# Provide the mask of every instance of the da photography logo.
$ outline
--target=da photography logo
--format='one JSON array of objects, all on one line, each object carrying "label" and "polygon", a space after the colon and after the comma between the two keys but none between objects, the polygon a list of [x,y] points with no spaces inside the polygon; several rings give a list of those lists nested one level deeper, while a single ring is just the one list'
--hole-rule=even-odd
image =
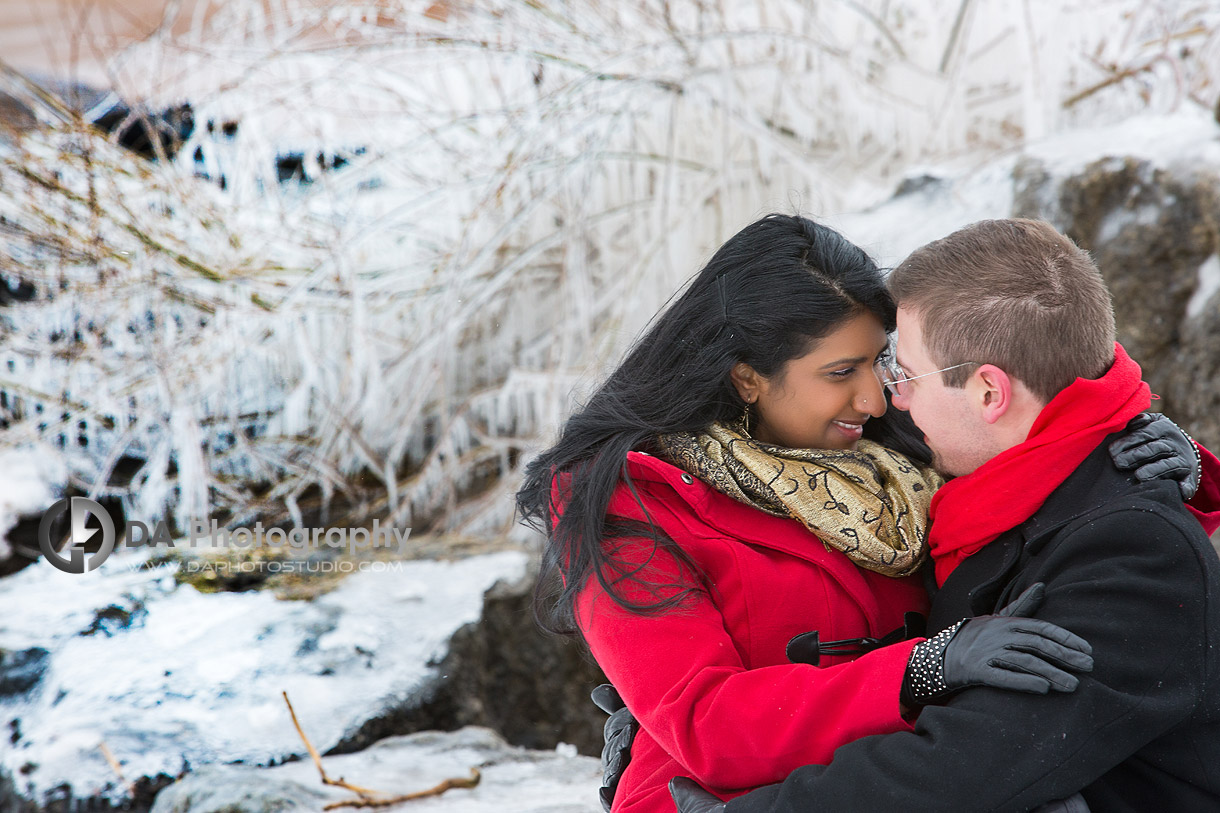
[{"label": "da photography logo", "polygon": [[[114,523],[107,511],[97,502],[84,497],[74,496],[58,501],[49,508],[41,520],[38,533],[39,547],[49,563],[63,572],[79,574],[96,569],[108,558],[117,543]],[[56,550],[51,538],[51,527],[64,511],[70,511],[70,540],[64,551],[70,555],[65,559],[60,551]],[[101,525],[101,547],[86,560],[86,552],[82,546],[98,532],[99,528],[86,528],[86,522],[91,513]]]},{"label": "da photography logo", "polygon": [[[76,496],[59,500],[45,512],[39,525],[38,538],[40,550],[51,565],[65,573],[80,574],[97,569],[119,546],[176,549],[180,543],[194,550],[199,543],[210,549],[266,548],[275,551],[316,551],[321,548],[342,549],[351,554],[380,549],[404,551],[412,528],[401,529],[374,518],[370,527],[294,527],[287,529],[275,526],[264,527],[260,520],[253,528],[239,527],[231,529],[221,526],[217,520],[189,519],[189,536],[175,541],[169,521],[159,520],[149,523],[129,519],[121,537],[116,533],[114,521],[106,509],[97,502],[84,497]],[[68,544],[59,551],[51,533],[65,512],[70,512],[70,534]],[[96,542],[99,529],[101,533],[100,548],[89,556],[84,546],[88,542]],[[87,527],[90,515],[96,518],[95,527]],[[261,563],[244,562],[248,565],[261,567]],[[284,569],[290,569],[292,563],[286,563]]]}]

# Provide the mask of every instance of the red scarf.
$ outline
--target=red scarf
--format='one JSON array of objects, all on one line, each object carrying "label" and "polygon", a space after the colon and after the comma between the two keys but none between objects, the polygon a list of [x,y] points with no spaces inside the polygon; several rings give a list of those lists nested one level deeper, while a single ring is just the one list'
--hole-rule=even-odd
[{"label": "red scarf", "polygon": [[1025,441],[1001,453],[970,474],[951,480],[935,494],[930,507],[929,545],[938,584],[942,585],[958,564],[1034,514],[1057,487],[1084,461],[1106,435],[1122,429],[1131,418],[1150,407],[1150,388],[1142,381],[1140,368],[1116,342],[1114,364],[1100,379],[1077,379],[1053,398],[1037,417]]}]

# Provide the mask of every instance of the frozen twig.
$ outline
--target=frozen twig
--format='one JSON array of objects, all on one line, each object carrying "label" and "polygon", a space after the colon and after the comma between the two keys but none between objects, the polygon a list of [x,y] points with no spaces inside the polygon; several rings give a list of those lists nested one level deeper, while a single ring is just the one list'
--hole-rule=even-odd
[{"label": "frozen twig", "polygon": [[125,787],[130,797],[134,798],[136,794],[135,785],[124,777],[120,764],[110,751],[105,742],[99,742],[99,749],[110,767],[114,772]]},{"label": "frozen twig", "polygon": [[286,703],[295,728],[306,747],[319,773],[323,785],[339,787],[352,791],[364,799],[368,799],[374,796],[386,796],[384,792],[366,788],[347,782],[343,778],[331,779],[327,774],[317,751],[302,729],[286,691],[281,691]]},{"label": "frozen twig", "polygon": [[939,65],[939,71],[942,75],[946,73],[962,32],[971,0],[961,0],[952,28]]},{"label": "frozen twig", "polygon": [[449,790],[456,789],[474,789],[481,780],[481,774],[477,768],[471,768],[471,775],[467,778],[452,778],[444,780],[433,787],[425,790],[404,794],[383,799],[366,799],[332,802],[324,806],[322,810],[331,810],[343,808],[380,808],[402,803],[441,795]]},{"label": "frozen twig", "polygon": [[381,808],[409,801],[441,795],[450,789],[470,789],[476,787],[482,778],[478,768],[471,768],[471,775],[467,778],[449,778],[428,789],[397,795],[390,795],[385,792],[365,788],[346,781],[342,778],[332,779],[328,776],[322,764],[320,756],[302,729],[288,696],[285,690],[283,695],[296,730],[306,747],[319,773],[323,785],[338,787],[357,793],[359,799],[334,802],[324,805],[323,810],[346,808]]},{"label": "frozen twig", "polygon": [[1158,56],[1141,65],[1120,69],[1112,69],[1112,74],[1101,81],[1072,95],[1063,101],[1062,105],[1066,110],[1107,88],[1149,71],[1163,58]]}]

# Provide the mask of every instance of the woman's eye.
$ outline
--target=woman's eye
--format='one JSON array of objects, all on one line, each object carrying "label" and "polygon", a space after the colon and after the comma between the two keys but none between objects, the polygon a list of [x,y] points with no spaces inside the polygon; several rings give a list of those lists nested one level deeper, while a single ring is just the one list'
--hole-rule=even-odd
[{"label": "woman's eye", "polygon": [[829,375],[833,378],[846,378],[854,373],[856,369],[853,367],[842,369],[830,372]]}]

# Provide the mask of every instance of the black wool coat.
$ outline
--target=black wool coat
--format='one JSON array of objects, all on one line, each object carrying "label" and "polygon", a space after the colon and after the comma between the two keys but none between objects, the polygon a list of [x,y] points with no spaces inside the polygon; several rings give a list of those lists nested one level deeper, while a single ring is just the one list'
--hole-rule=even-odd
[{"label": "black wool coat", "polygon": [[1103,443],[1051,496],[1035,515],[960,564],[933,599],[929,635],[965,617],[996,612],[1036,581],[1047,584],[1046,600],[1036,616],[1074,631],[1092,644],[1095,665],[1072,694],[1029,695],[975,686],[960,693],[945,705],[924,708],[913,732],[868,737],[837,749],[831,765],[798,768],[788,779],[728,802],[727,813],[786,813],[790,811],[1022,811],[1082,791],[1092,811],[1220,811],[1220,560],[1198,523],[1183,507],[1174,482],[1137,483],[1114,467]]}]

